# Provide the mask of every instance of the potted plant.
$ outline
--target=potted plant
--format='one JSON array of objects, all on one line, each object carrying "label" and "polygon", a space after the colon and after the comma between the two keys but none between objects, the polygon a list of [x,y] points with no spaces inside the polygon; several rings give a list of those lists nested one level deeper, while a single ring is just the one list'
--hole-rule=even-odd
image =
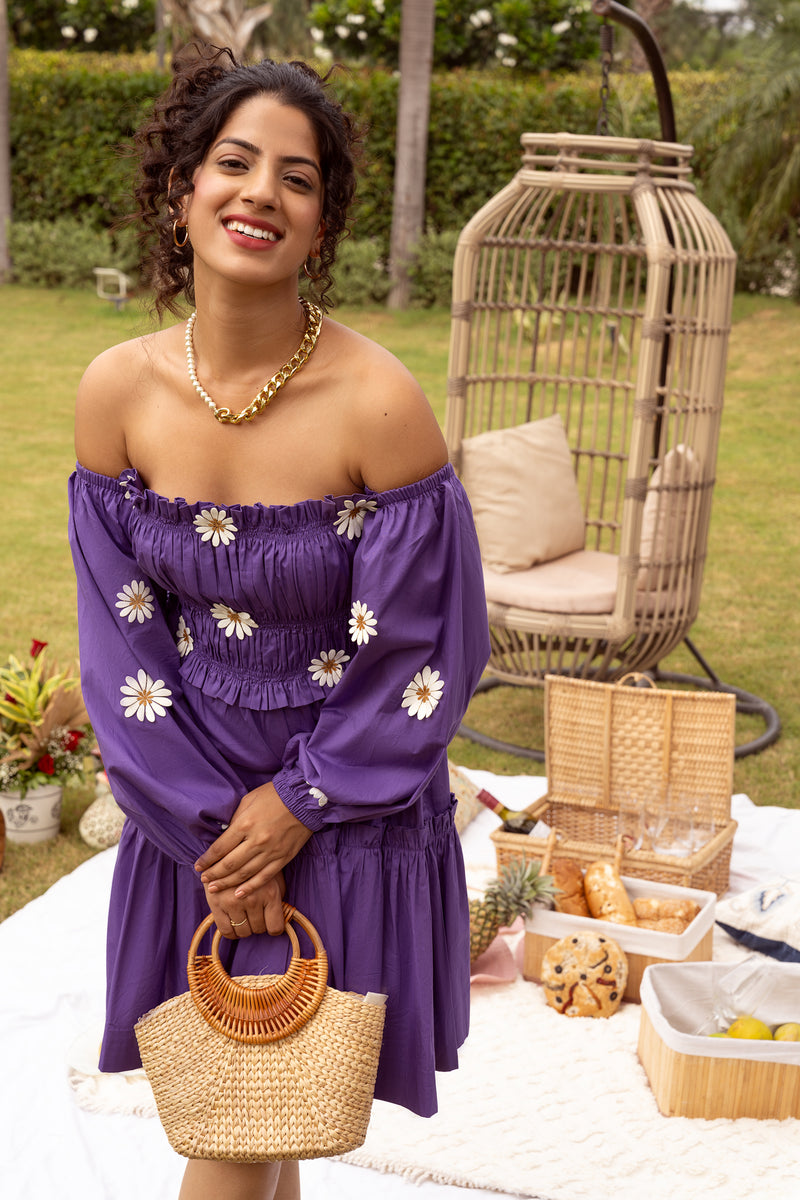
[{"label": "potted plant", "polygon": [[0,671],[0,805],[5,821],[7,839],[13,842],[37,842],[54,837],[59,833],[63,787],[69,779],[82,777],[84,770],[83,746],[90,731],[89,720],[83,702],[78,679],[45,664],[43,652],[47,644],[34,639],[30,649],[30,665],[25,665],[12,655]]}]

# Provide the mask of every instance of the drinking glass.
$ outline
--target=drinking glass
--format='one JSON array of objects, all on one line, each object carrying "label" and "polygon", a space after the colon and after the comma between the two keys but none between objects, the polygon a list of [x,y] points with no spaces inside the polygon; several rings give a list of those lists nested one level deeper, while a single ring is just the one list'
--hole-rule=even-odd
[{"label": "drinking glass", "polygon": [[661,811],[662,818],[660,828],[652,837],[653,848],[656,853],[677,857],[685,857],[693,852],[693,819],[691,810],[685,804],[685,796],[669,787],[665,790]]},{"label": "drinking glass", "polygon": [[708,794],[684,793],[680,794],[680,802],[683,808],[689,813],[692,825],[691,840],[692,852],[702,849],[715,835],[716,829],[711,798]]},{"label": "drinking glass", "polygon": [[667,794],[663,790],[648,794],[644,802],[644,832],[648,843],[647,848],[655,851],[661,838],[668,819]]},{"label": "drinking glass", "polygon": [[644,838],[645,805],[643,794],[633,790],[624,790],[618,797],[617,835],[622,837],[624,852],[641,849]]}]

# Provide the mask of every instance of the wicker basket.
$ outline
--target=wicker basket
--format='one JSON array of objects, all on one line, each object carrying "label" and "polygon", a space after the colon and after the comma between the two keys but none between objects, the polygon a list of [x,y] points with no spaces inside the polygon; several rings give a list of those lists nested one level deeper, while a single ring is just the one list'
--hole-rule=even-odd
[{"label": "wicker basket", "polygon": [[[572,858],[584,868],[594,861],[614,861],[618,829],[618,797],[630,788],[664,790],[668,784],[681,793],[709,796],[716,832],[707,843],[688,856],[672,857],[643,848],[626,854],[622,866],[625,875],[722,894],[727,889],[733,837],[737,826],[730,816],[735,740],[735,697],[728,693],[692,692],[546,676],[545,687],[545,750],[548,793],[527,809],[531,816],[560,832],[553,856]],[[492,836],[499,868],[518,858],[541,859],[546,851],[546,839],[497,830]],[[647,677],[628,676],[638,682]]]},{"label": "wicker basket", "polygon": [[[662,1115],[712,1120],[746,1118],[780,1120],[800,1117],[800,1044],[690,1035],[694,1026],[694,1008],[710,1011],[715,981],[731,964],[695,963],[664,963],[648,967],[642,985],[638,1054]],[[800,981],[800,964],[772,963],[765,970],[775,986],[756,1013],[770,1025],[791,1018]],[[669,1016],[664,1001],[671,991],[679,997],[680,1023]]]}]

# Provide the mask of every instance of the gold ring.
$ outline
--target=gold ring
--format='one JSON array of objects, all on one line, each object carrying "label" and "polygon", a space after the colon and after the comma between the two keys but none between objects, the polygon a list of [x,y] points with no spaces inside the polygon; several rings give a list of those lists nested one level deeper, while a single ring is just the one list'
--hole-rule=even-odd
[{"label": "gold ring", "polygon": [[244,924],[247,923],[247,916],[242,921],[236,922],[230,921],[231,927],[235,928]]}]

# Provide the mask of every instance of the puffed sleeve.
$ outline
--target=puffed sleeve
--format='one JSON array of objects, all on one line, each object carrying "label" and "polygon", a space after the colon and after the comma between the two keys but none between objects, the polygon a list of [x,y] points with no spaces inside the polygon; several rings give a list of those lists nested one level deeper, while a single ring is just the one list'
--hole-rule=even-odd
[{"label": "puffed sleeve", "polygon": [[179,672],[180,653],[165,613],[166,596],[141,572],[132,549],[129,530],[131,506],[121,482],[78,467],[69,482],[69,537],[77,579],[81,682],[86,706],[115,798],[127,815],[160,850],[179,863],[190,866],[221,831],[240,799],[235,778],[214,748],[194,727],[184,704]]},{"label": "puffed sleeve", "polygon": [[310,669],[327,693],[314,731],[297,735],[288,744],[283,766],[273,781],[284,803],[310,828],[379,816],[412,804],[433,775],[461,721],[489,655],[489,639],[480,555],[469,503],[450,465],[417,484],[349,502],[340,513],[339,534],[359,540],[353,559],[349,641],[341,647],[324,647]]}]

